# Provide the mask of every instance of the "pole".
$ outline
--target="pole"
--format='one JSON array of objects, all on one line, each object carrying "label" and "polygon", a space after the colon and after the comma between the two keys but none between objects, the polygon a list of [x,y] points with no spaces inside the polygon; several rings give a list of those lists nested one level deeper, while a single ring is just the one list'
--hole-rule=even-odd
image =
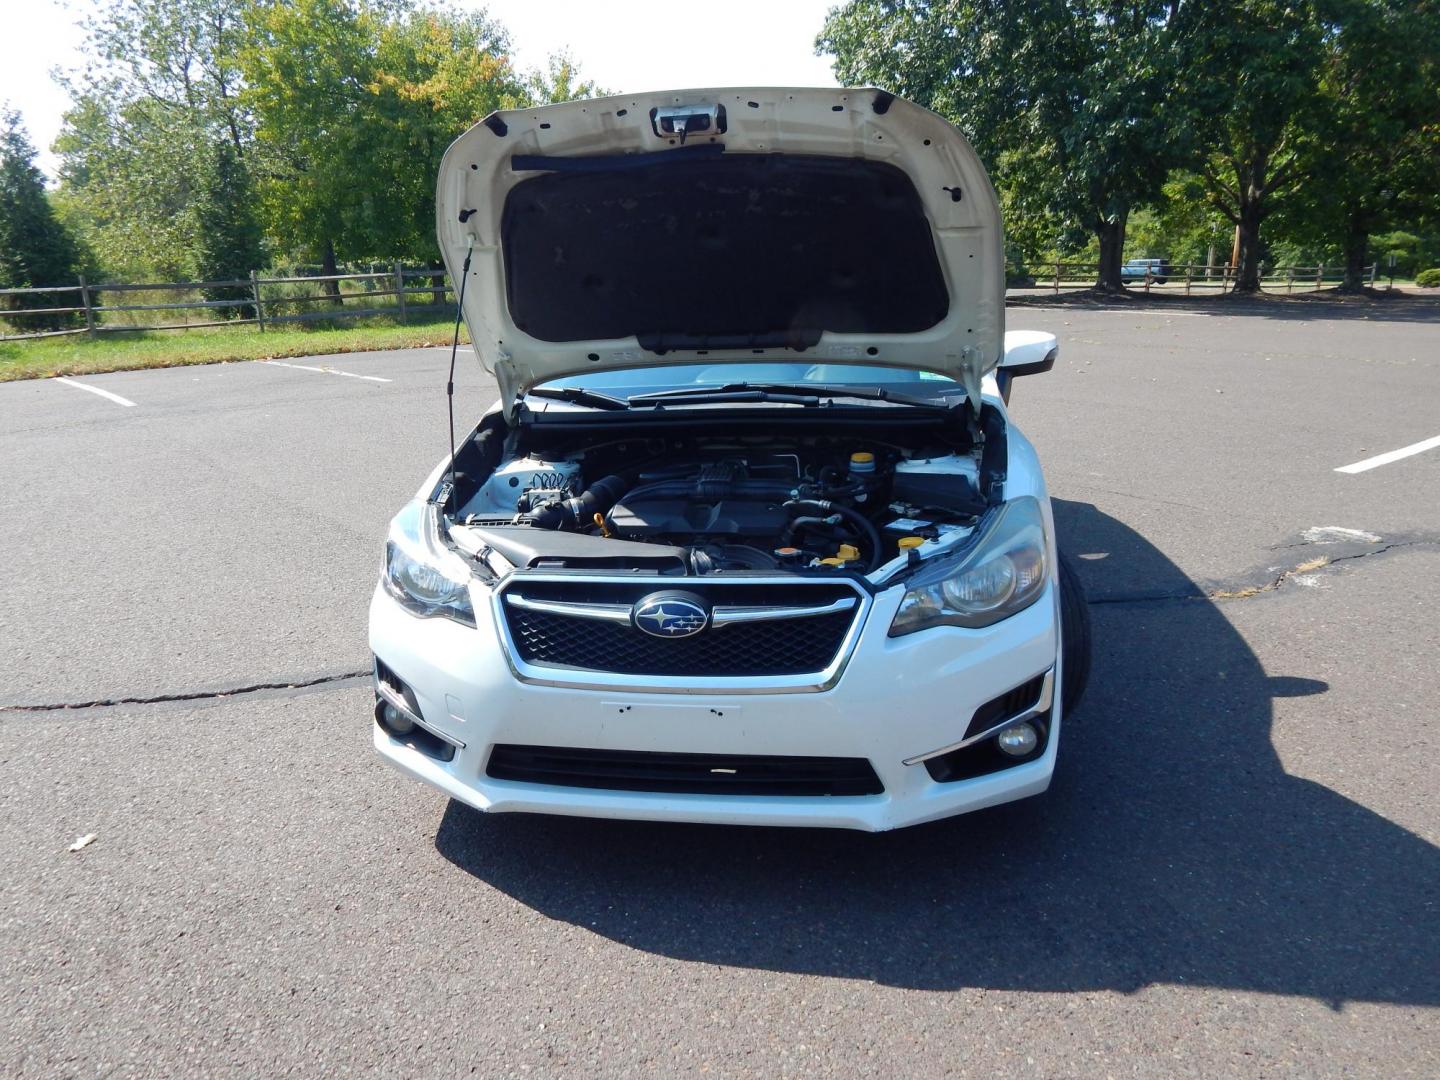
[{"label": "pole", "polygon": [[1057,295],[1060,289],[1061,269],[1061,263],[1057,260],[1055,264],[1054,283],[1054,291]]},{"label": "pole", "polygon": [[251,290],[256,313],[257,324],[261,333],[265,333],[265,328],[261,295],[257,271],[252,269],[250,272]]},{"label": "pole", "polygon": [[85,276],[81,273],[78,277],[88,336],[93,339],[97,337],[97,331],[90,292]]},{"label": "pole", "polygon": [[400,320],[402,325],[408,324],[405,288],[404,271],[400,262],[396,261],[393,266],[396,285]]},{"label": "pole", "polygon": [[1323,287],[1324,263],[1317,265],[1317,270],[1315,287],[1317,291],[1321,290]]}]

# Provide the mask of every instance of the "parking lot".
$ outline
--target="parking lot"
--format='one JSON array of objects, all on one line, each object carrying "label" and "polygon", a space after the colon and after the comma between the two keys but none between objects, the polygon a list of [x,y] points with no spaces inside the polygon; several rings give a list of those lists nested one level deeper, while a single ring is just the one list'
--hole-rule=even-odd
[{"label": "parking lot", "polygon": [[[1440,1075],[1440,723],[1439,719],[1440,445],[1372,463],[1440,436],[1440,302],[1415,298],[1363,306],[1193,304],[1011,308],[1009,327],[1053,330],[1063,343],[1054,372],[1017,382],[1011,411],[1045,460],[1063,547],[1075,556],[1092,605],[1097,651],[1088,697],[1065,731],[1056,783],[1045,797],[895,834],[862,835],[478,815],[385,768],[371,751],[366,613],[387,521],[445,451],[445,349],[170,369],[0,384],[0,531],[6,586],[0,596],[0,897],[0,1072],[481,1072],[1113,1076]],[[457,416],[476,417],[494,391],[467,350],[457,379]]]}]

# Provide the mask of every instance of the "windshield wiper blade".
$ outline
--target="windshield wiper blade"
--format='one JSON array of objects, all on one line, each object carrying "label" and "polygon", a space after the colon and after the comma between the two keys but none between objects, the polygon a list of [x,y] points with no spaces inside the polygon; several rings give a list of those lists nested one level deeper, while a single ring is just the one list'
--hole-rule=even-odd
[{"label": "windshield wiper blade", "polygon": [[655,407],[667,404],[678,404],[754,402],[793,404],[811,407],[818,407],[822,401],[819,395],[793,391],[780,392],[747,386],[713,387],[661,392],[632,396],[629,400],[631,407]]},{"label": "windshield wiper blade", "polygon": [[802,404],[816,403],[825,398],[846,398],[882,401],[889,403],[940,410],[949,409],[947,403],[900,394],[878,387],[748,382],[712,387],[664,391],[629,397],[631,405],[649,404],[671,401],[707,401],[724,400],[791,401]]},{"label": "windshield wiper blade", "polygon": [[630,407],[626,400],[603,393],[573,386],[560,387],[533,387],[527,392],[527,396],[531,396],[554,399],[605,410],[625,410]]}]

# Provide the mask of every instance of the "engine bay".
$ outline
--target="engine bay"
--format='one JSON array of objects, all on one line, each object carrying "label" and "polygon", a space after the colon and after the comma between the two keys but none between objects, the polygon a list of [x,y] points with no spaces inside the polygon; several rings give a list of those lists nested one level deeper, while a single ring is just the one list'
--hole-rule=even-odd
[{"label": "engine bay", "polygon": [[788,435],[709,432],[565,440],[548,431],[543,439],[483,429],[460,456],[468,467],[455,476],[457,511],[450,516],[456,541],[473,556],[500,556],[514,568],[649,570],[697,575],[741,571],[786,571],[811,574],[843,572],[869,573],[914,548],[969,533],[987,506],[993,477],[987,475],[983,441],[962,430],[930,427],[904,434],[863,428]]}]

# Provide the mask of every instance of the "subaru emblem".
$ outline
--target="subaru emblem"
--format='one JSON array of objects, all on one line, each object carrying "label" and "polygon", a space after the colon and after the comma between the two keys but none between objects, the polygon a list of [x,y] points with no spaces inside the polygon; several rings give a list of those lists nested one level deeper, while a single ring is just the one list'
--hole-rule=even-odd
[{"label": "subaru emblem", "polygon": [[632,608],[632,620],[635,626],[643,632],[655,637],[671,639],[693,636],[705,628],[709,621],[709,612],[702,599],[691,594],[675,593],[658,593],[644,597]]}]

